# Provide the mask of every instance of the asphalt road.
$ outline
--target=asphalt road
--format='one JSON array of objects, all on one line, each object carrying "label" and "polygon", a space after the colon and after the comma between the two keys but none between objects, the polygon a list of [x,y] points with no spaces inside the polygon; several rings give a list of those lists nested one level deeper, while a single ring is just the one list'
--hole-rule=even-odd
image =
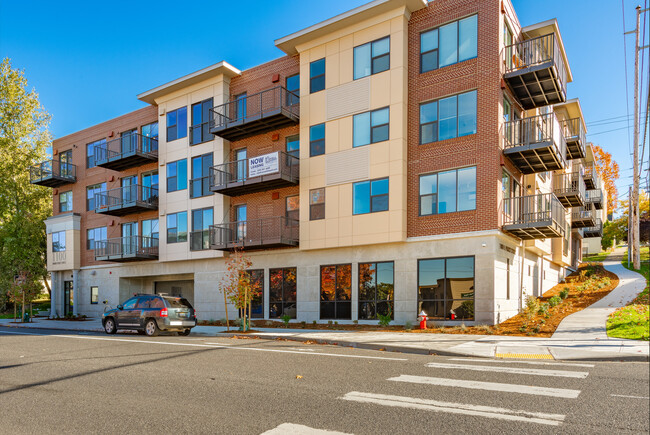
[{"label": "asphalt road", "polygon": [[108,335],[39,330],[20,330],[0,327],[0,432],[13,434],[32,433],[214,433],[259,434],[318,433],[309,429],[359,434],[446,433],[649,433],[649,363],[572,363],[455,358],[393,353],[281,341],[243,339],[165,336],[154,338],[128,334]]}]

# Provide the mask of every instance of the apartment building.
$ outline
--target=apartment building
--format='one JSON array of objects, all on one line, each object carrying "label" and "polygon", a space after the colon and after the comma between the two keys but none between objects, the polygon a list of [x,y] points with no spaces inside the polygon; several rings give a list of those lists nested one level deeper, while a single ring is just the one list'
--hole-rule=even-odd
[{"label": "apartment building", "polygon": [[148,107],[53,141],[53,159],[32,167],[32,183],[53,187],[54,215],[47,220],[48,268],[52,272],[53,315],[76,313],[99,315],[103,299],[114,305],[136,292],[180,294],[190,300],[203,320],[225,318],[225,307],[219,285],[229,253],[241,247],[252,260],[251,276],[263,290],[253,307],[253,318],[275,319],[287,314],[297,321],[376,323],[378,314],[390,314],[397,323],[413,322],[422,310],[436,323],[494,324],[518,313],[528,295],[540,295],[572,271],[580,260],[584,241],[603,232],[597,213],[605,203],[585,138],[586,128],[578,100],[567,100],[566,87],[573,79],[556,20],[522,26],[509,0],[377,0],[274,41],[286,56],[243,71],[223,61],[137,95]]}]

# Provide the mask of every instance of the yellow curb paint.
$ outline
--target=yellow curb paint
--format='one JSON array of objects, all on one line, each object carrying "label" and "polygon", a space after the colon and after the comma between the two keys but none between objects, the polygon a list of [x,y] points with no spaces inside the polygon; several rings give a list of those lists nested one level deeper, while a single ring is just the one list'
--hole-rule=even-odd
[{"label": "yellow curb paint", "polygon": [[496,353],[495,356],[497,358],[502,358],[525,359],[541,359],[554,360],[553,356],[549,354],[527,354],[507,353]]}]

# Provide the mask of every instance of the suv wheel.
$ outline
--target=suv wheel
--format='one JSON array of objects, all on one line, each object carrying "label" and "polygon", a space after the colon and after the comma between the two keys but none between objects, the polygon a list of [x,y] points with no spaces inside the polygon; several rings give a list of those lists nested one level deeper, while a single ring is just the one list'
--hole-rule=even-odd
[{"label": "suv wheel", "polygon": [[110,317],[105,320],[104,327],[106,333],[109,334],[115,334],[116,332],[116,327],[115,322],[113,318]]},{"label": "suv wheel", "polygon": [[182,331],[180,331],[179,330],[178,335],[183,336],[189,336],[191,332],[191,329],[186,329]]},{"label": "suv wheel", "polygon": [[159,329],[155,320],[153,319],[149,319],[146,324],[145,327],[145,331],[146,335],[151,337],[156,336],[159,334]]}]

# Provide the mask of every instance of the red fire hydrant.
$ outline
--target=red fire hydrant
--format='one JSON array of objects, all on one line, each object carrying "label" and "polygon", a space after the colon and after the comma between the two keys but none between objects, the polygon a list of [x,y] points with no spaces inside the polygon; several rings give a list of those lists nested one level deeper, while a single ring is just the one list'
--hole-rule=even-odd
[{"label": "red fire hydrant", "polygon": [[423,311],[420,312],[418,319],[420,323],[420,329],[427,329],[427,316],[425,312]]}]

